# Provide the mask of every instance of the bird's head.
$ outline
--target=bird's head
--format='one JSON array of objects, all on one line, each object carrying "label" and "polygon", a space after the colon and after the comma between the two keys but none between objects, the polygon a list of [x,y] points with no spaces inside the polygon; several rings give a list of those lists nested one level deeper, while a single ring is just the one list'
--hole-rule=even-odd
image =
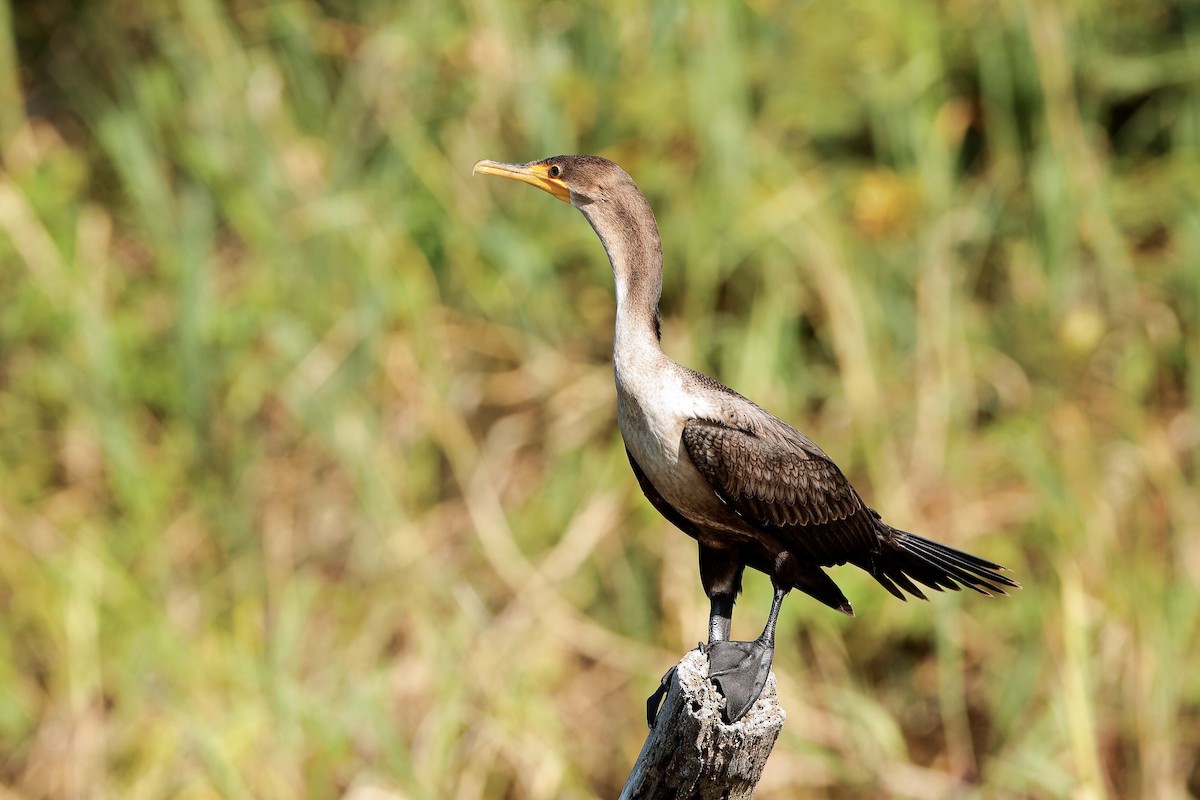
[{"label": "bird's head", "polygon": [[655,319],[662,282],[662,252],[658,229],[652,211],[630,176],[618,165],[602,157],[587,155],[562,155],[522,164],[512,164],[483,160],[476,163],[473,172],[495,175],[531,184],[576,207],[593,227],[608,254],[616,283],[619,307],[628,297],[635,297]]},{"label": "bird's head", "polygon": [[617,198],[627,193],[630,188],[636,189],[632,180],[622,168],[607,159],[589,155],[562,155],[522,164],[512,164],[486,160],[477,161],[472,171],[521,181],[542,189],[557,198],[581,209],[592,204]]}]

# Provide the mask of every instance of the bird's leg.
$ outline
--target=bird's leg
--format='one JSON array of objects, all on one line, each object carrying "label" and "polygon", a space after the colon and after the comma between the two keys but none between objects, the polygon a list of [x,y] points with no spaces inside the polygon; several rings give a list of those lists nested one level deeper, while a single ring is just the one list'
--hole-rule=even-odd
[{"label": "bird's leg", "polygon": [[760,696],[769,675],[773,656],[776,625],[782,602],[789,590],[775,583],[772,605],[765,627],[759,638],[753,641],[723,641],[710,642],[708,649],[710,668],[710,678],[726,698],[726,705],[723,714],[726,723],[733,723],[740,719]]},{"label": "bird's leg", "polygon": [[[728,548],[714,547],[710,544],[701,543],[699,549],[699,565],[702,584],[710,600],[709,636],[708,645],[700,645],[705,653],[714,643],[729,641],[732,614],[735,598],[741,590],[741,580],[745,566],[738,552]],[[662,678],[659,686],[647,700],[647,721],[650,728],[654,727],[660,706],[667,694],[675,670],[673,666]]]},{"label": "bird's leg", "polygon": [[778,618],[783,600],[790,588],[784,588],[775,583],[774,588],[774,595],[771,608],[763,631],[759,638],[773,649],[776,629]]},{"label": "bird's leg", "polygon": [[[718,593],[711,597],[708,644],[701,647],[706,653],[713,643],[728,641],[731,629],[731,619],[734,602],[733,594]],[[670,683],[675,671],[674,666],[663,675],[658,688],[647,699],[647,722],[649,727],[653,728],[661,705],[669,689]]]},{"label": "bird's leg", "polygon": [[715,642],[729,640],[731,629],[731,619],[734,602],[732,594],[713,594],[711,599],[708,642],[710,645]]}]

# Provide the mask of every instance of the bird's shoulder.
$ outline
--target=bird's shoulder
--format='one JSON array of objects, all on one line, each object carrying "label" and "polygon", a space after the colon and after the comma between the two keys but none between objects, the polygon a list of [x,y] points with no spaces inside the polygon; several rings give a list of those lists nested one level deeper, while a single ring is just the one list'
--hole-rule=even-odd
[{"label": "bird's shoulder", "polygon": [[[697,435],[710,423],[726,431],[724,445],[745,448],[747,456],[764,457],[772,453],[777,457],[790,457],[803,460],[823,460],[836,467],[828,455],[808,436],[739,393],[718,381],[697,371],[682,366],[686,381],[694,387],[706,393],[711,402],[713,413],[695,418]],[[743,441],[737,434],[747,435],[751,439]],[[717,436],[716,432],[708,432],[707,436]]]}]

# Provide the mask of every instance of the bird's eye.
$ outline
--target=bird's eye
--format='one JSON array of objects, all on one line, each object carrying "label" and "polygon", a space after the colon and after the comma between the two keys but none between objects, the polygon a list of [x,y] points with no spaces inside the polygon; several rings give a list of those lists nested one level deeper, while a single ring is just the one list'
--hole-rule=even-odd
[{"label": "bird's eye", "polygon": [[562,171],[559,165],[555,164],[550,167],[548,173],[550,177],[555,178],[559,177]]}]

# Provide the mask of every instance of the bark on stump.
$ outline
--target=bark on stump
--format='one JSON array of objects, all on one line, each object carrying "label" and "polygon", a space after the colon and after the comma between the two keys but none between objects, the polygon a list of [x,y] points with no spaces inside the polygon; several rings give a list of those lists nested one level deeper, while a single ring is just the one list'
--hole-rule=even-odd
[{"label": "bark on stump", "polygon": [[621,800],[656,800],[661,797],[676,800],[737,800],[751,797],[786,717],[777,700],[775,675],[771,674],[761,696],[742,719],[729,726],[721,721],[721,711],[726,701],[708,679],[708,657],[698,649],[687,653],[677,666],[654,728],[649,734],[621,796]]}]

